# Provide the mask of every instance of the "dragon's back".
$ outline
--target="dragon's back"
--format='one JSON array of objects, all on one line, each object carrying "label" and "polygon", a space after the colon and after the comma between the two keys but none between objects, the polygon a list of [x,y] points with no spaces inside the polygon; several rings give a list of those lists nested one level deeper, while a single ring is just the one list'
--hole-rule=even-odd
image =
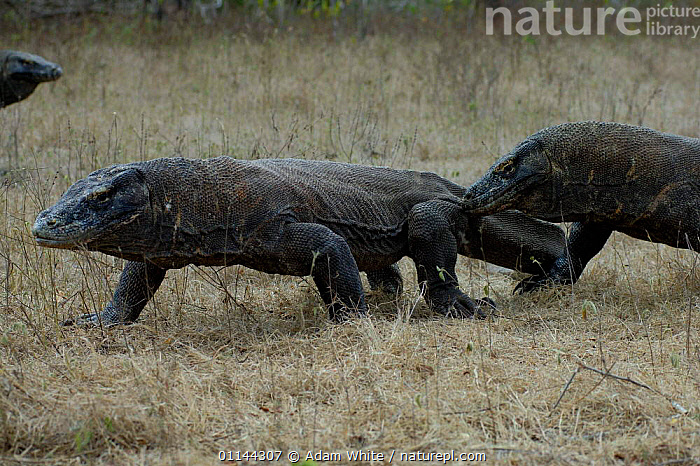
[{"label": "dragon's back", "polygon": [[314,216],[315,221],[321,220],[343,222],[351,222],[379,228],[392,226],[404,222],[408,213],[415,204],[438,198],[457,201],[464,191],[462,187],[432,173],[333,162],[292,159],[264,159],[249,163],[267,171],[270,177],[275,179],[277,185],[286,187],[293,196],[298,212]]},{"label": "dragon's back", "polygon": [[601,186],[638,185],[650,193],[657,187],[662,190],[671,183],[700,178],[700,139],[661,132],[648,128],[610,122],[584,121],[586,122],[567,123],[546,128],[532,136],[542,142],[546,149],[550,151],[552,160],[570,181]]},{"label": "dragon's back", "polygon": [[535,134],[533,138],[540,141],[553,167],[553,178],[558,178],[559,199],[567,201],[567,219],[582,220],[572,215],[586,213],[586,220],[615,225],[616,229],[634,237],[676,246],[688,242],[679,236],[679,232],[689,233],[693,245],[699,244],[697,235],[700,230],[700,214],[697,207],[700,202],[700,139],[661,132],[648,128],[609,122],[578,122],[549,127]]},{"label": "dragon's back", "polygon": [[464,192],[464,188],[432,173],[334,162],[296,159],[274,159],[242,160],[223,156],[210,159],[165,158],[139,163],[147,178],[157,203],[172,207],[178,228],[195,233],[205,233],[210,229],[235,227],[243,237],[248,236],[262,224],[273,219],[283,217],[290,222],[321,223],[347,238],[354,236],[366,238],[397,235],[402,230],[413,206],[429,200],[444,199],[457,203]]}]

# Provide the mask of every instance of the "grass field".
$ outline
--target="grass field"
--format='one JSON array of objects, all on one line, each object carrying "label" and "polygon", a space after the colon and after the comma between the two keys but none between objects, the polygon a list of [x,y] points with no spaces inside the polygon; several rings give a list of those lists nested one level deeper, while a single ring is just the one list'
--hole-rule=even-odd
[{"label": "grass field", "polygon": [[332,38],[331,32],[308,25],[275,32],[199,28],[185,23],[106,23],[88,20],[72,23],[47,23],[0,35],[1,46],[37,53],[64,66],[60,81],[41,85],[27,101],[0,110],[0,166],[4,168],[0,201],[0,463],[192,465],[219,463],[219,451],[271,450],[307,452],[339,452],[348,464],[347,451],[397,452],[392,464],[400,464],[400,452],[484,452],[487,464],[700,464],[700,271],[696,254],[615,235],[574,286],[523,296],[511,295],[516,279],[479,261],[460,257],[457,270],[462,288],[476,298],[489,289],[503,316],[487,321],[450,320],[432,315],[421,298],[410,259],[401,262],[408,288],[397,302],[369,295],[371,318],[331,325],[310,279],[268,275],[240,267],[172,270],[136,325],[107,330],[60,327],[59,322],[73,315],[99,310],[109,299],[124,262],[107,256],[39,249],[29,231],[37,213],[55,202],[70,183],[107,164],[169,156],[304,157],[429,170],[466,185],[474,181],[500,155],[537,129],[561,122],[588,119],[614,120],[700,137],[700,61],[696,41],[614,36],[555,40],[490,37],[449,24],[417,23],[398,32]]}]

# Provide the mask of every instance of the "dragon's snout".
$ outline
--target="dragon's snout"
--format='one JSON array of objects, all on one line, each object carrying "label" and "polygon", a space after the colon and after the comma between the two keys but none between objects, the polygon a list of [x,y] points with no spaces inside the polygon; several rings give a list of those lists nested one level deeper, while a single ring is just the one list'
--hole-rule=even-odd
[{"label": "dragon's snout", "polygon": [[47,210],[40,213],[37,217],[31,229],[32,234],[38,244],[45,247],[71,249],[78,243],[75,226],[61,221],[61,217]]},{"label": "dragon's snout", "polygon": [[38,215],[31,229],[32,235],[36,238],[41,238],[45,233],[47,229],[54,227],[57,223],[56,219],[51,218],[47,218],[44,212],[43,212]]},{"label": "dragon's snout", "polygon": [[36,82],[46,82],[58,80],[63,74],[62,66],[55,64],[48,64],[50,65],[45,65],[44,69],[40,71],[35,71],[34,73],[27,76],[24,78]]},{"label": "dragon's snout", "polygon": [[51,80],[56,80],[60,78],[62,76],[63,72],[63,71],[61,67],[62,66],[56,65],[49,73]]},{"label": "dragon's snout", "polygon": [[38,239],[51,239],[61,224],[60,219],[50,208],[39,213],[31,229],[32,235]]}]

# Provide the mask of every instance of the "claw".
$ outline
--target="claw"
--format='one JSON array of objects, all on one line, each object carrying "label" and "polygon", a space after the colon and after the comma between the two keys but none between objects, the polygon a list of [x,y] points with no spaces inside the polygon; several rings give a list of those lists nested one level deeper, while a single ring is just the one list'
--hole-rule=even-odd
[{"label": "claw", "polygon": [[475,315],[476,318],[483,319],[487,318],[490,315],[494,314],[495,311],[498,311],[496,304],[493,300],[487,297],[483,297],[474,301],[477,305],[477,309]]},{"label": "claw", "polygon": [[569,260],[565,257],[558,258],[548,271],[533,275],[521,281],[513,290],[513,294],[517,293],[522,294],[531,292],[546,288],[564,285],[570,285],[576,282],[581,273],[583,268],[578,269],[570,265]]},{"label": "claw", "polygon": [[[116,322],[109,322],[103,317],[96,313],[85,313],[87,314],[82,314],[74,318],[70,318],[65,320],[61,323],[61,326],[89,326],[93,327],[100,326],[101,323],[103,327],[111,327],[120,324]],[[127,324],[131,322],[125,322],[122,324]]]},{"label": "claw", "polygon": [[444,313],[446,317],[455,318],[472,318],[474,314],[475,304],[470,300],[470,304],[466,304],[463,300],[458,299],[450,305]]},{"label": "claw", "polygon": [[458,318],[485,319],[492,311],[497,309],[494,301],[487,297],[475,300],[473,300],[459,290],[456,290],[458,294],[454,296],[451,303],[447,306],[443,308],[443,312],[447,317]]},{"label": "claw", "polygon": [[367,317],[367,312],[366,307],[361,306],[355,306],[351,308],[347,308],[338,303],[334,303],[328,308],[330,320],[337,324],[343,323],[355,318],[362,318]]},{"label": "claw", "polygon": [[538,276],[531,276],[519,282],[513,290],[513,294],[521,294],[529,293],[536,290],[547,286],[548,280],[543,280],[544,277]]},{"label": "claw", "polygon": [[548,276],[534,275],[519,282],[513,291],[513,294],[523,294],[541,290],[547,288],[564,285],[570,285],[572,280],[555,280]]},{"label": "claw", "polygon": [[94,326],[99,325],[99,320],[97,314],[93,313],[86,313],[88,314],[83,314],[74,318],[70,318],[66,320],[61,323],[62,326],[87,326],[89,325]]},{"label": "claw", "polygon": [[465,318],[473,318],[478,306],[471,298],[457,289],[455,289],[455,295],[451,301],[449,308],[449,313],[450,317]]}]

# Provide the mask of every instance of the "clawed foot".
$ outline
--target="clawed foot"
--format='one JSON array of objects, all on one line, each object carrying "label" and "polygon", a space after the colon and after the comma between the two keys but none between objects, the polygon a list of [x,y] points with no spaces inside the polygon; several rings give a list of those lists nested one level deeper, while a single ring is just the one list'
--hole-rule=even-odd
[{"label": "clawed foot", "polygon": [[513,294],[522,294],[540,290],[546,288],[565,285],[570,285],[576,282],[582,271],[582,268],[576,268],[572,267],[566,257],[561,257],[555,261],[547,272],[534,275],[523,280],[513,289]]},{"label": "clawed foot", "polygon": [[478,310],[479,314],[478,318],[486,318],[490,315],[495,315],[495,313],[498,309],[495,302],[491,298],[483,297],[474,301],[478,306]]},{"label": "clawed foot", "polygon": [[119,322],[115,322],[109,321],[104,317],[100,317],[100,315],[96,313],[86,313],[73,318],[68,319],[62,322],[60,326],[85,326],[94,327],[102,325],[104,327],[110,327],[121,324]]},{"label": "clawed foot", "polygon": [[97,314],[93,313],[86,313],[88,314],[83,314],[76,317],[67,319],[62,322],[61,326],[99,326],[99,318]]},{"label": "clawed foot", "polygon": [[329,306],[329,319],[335,323],[342,323],[354,318],[360,318],[367,317],[367,307],[363,298],[360,303],[360,305],[349,308],[339,303],[335,303]]},{"label": "clawed foot", "polygon": [[487,297],[475,300],[473,300],[457,288],[445,292],[441,299],[435,299],[431,300],[434,309],[448,317],[459,318],[468,318],[485,319],[497,309],[494,301]]},{"label": "clawed foot", "polygon": [[545,276],[538,275],[534,275],[520,281],[514,289],[512,294],[523,294],[528,293],[545,288],[553,287],[555,284],[552,280]]},{"label": "clawed foot", "polygon": [[548,276],[540,275],[534,275],[523,280],[513,289],[513,294],[524,294],[548,288],[565,285],[569,285],[573,282],[570,280],[556,280]]}]

